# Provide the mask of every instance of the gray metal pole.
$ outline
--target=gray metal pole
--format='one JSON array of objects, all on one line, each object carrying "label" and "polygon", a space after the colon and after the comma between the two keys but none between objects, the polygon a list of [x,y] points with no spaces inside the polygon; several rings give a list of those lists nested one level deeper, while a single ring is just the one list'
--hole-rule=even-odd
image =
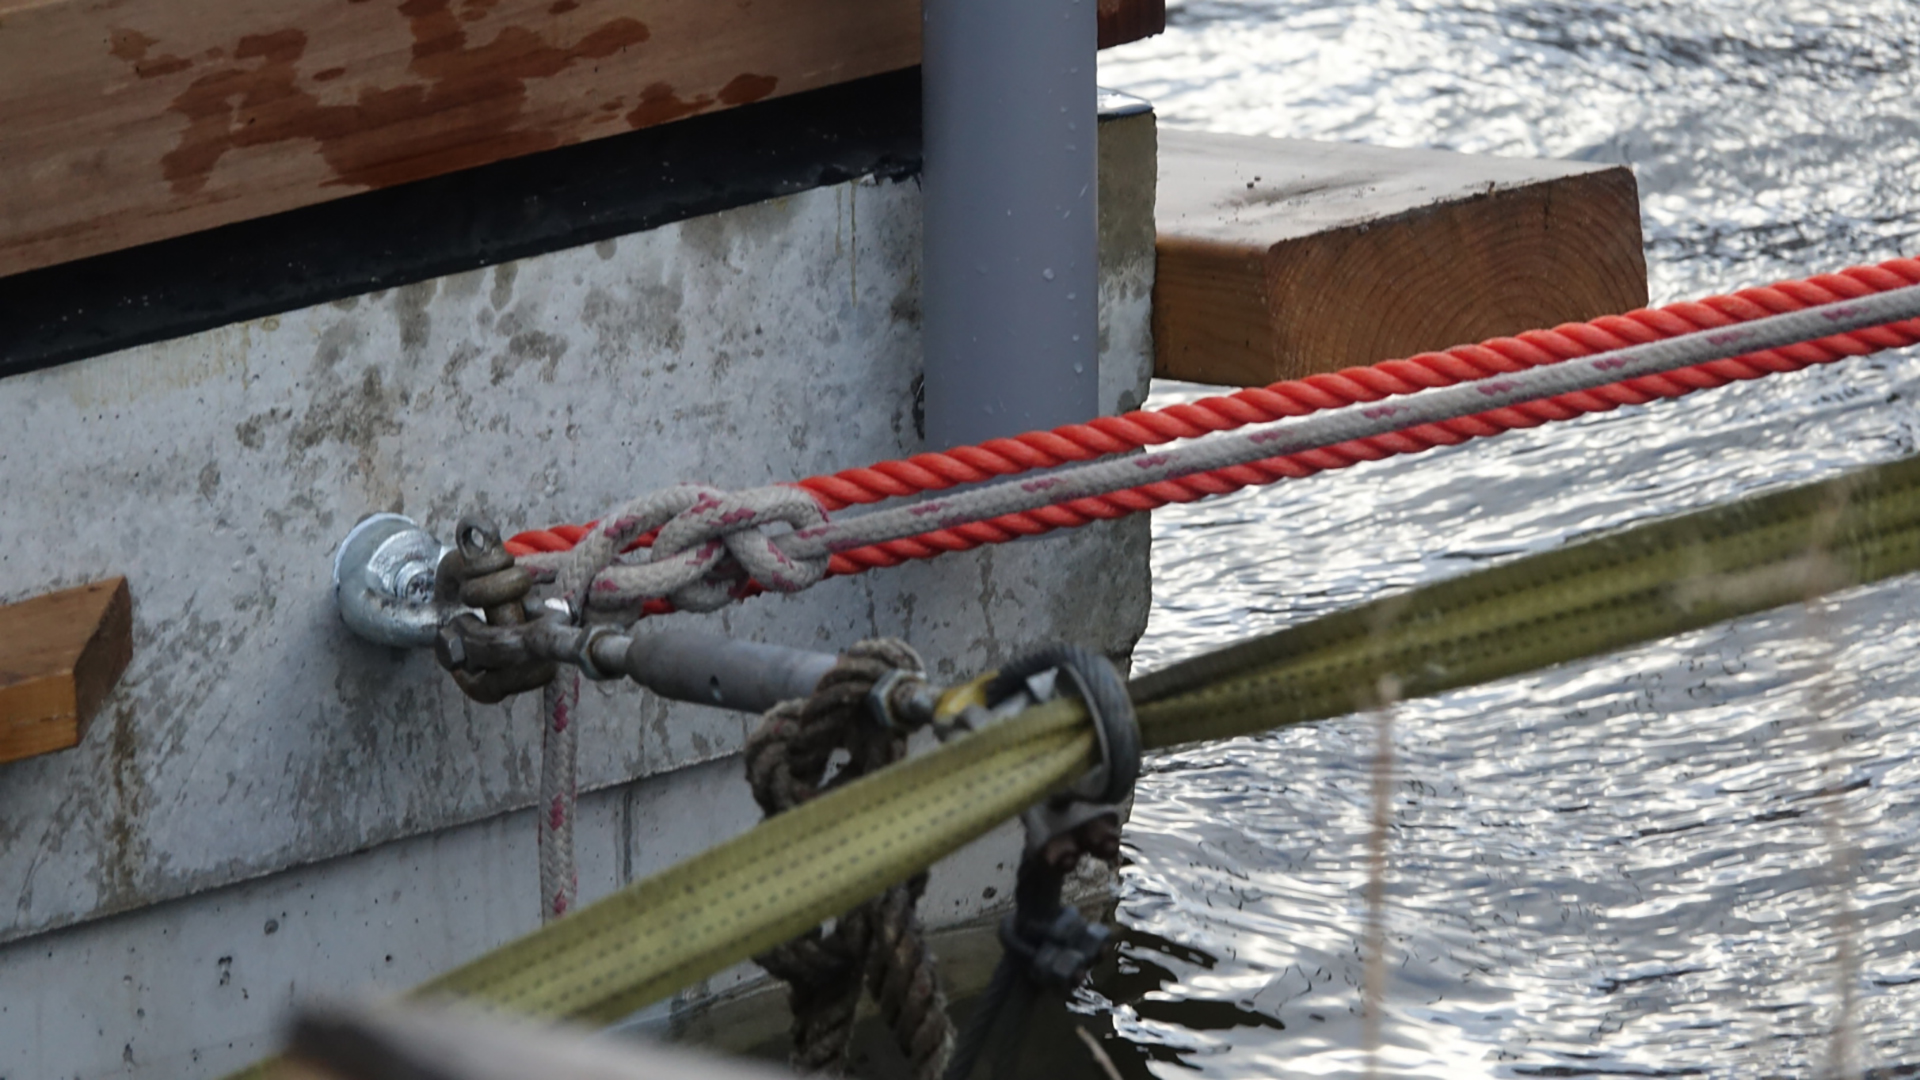
[{"label": "gray metal pole", "polygon": [[1089,419],[1097,413],[1096,0],[923,0],[924,243],[922,297],[927,445],[938,448]]}]

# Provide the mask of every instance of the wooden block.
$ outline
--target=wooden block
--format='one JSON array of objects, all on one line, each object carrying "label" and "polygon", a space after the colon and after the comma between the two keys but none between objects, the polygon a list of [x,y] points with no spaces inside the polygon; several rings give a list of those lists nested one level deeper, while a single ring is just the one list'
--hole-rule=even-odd
[{"label": "wooden block", "polygon": [[1096,12],[1098,21],[1098,48],[1103,49],[1153,36],[1164,31],[1166,18],[1165,0],[1098,0]]},{"label": "wooden block", "polygon": [[1163,130],[1160,137],[1155,304],[1156,371],[1160,376],[1225,385],[1260,385],[1645,306],[1647,292],[1636,183],[1627,167],[1380,148],[1358,145]]},{"label": "wooden block", "polygon": [[73,747],[131,660],[131,598],[124,578],[114,578],[0,607],[0,763]]},{"label": "wooden block", "polygon": [[[0,276],[209,228],[537,151],[912,66],[919,62],[920,0],[251,0],[0,0]],[[1164,25],[1164,0],[1102,0],[1102,34],[1116,43]]]}]

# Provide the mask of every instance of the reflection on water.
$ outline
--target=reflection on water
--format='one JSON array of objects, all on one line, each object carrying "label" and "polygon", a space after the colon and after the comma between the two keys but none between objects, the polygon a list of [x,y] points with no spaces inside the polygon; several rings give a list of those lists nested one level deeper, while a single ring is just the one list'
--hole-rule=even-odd
[{"label": "reflection on water", "polygon": [[[1547,674],[1398,706],[1394,714],[1380,1066],[1386,1074],[1491,1076],[1806,1075],[1834,1069],[1920,1076],[1920,986],[1920,586],[1909,579],[1848,594],[1815,611],[1785,610]],[[1634,163],[1644,198],[1656,301],[1920,252],[1920,6],[1906,2],[1430,0],[1190,3],[1173,11],[1167,35],[1105,54],[1100,81],[1154,100],[1166,125]],[[1137,660],[1145,667],[1587,532],[1915,452],[1920,356],[1911,350],[1278,486],[1155,514],[1155,611]],[[1076,1006],[1127,1074],[1359,1075],[1375,719],[1361,717],[1157,757],[1135,806],[1121,908],[1125,945]],[[1090,1069],[1070,1032],[1054,1038],[1048,1072],[1090,1074]],[[1162,384],[1161,403],[1198,390]]]},{"label": "reflection on water", "polygon": [[1166,35],[1102,54],[1101,82],[1153,99],[1165,124],[1251,134],[1337,139],[1474,152],[1632,163],[1640,181],[1656,301],[1724,290],[1725,285],[1795,277],[1830,264],[1875,261],[1920,249],[1915,189],[1920,176],[1920,64],[1920,8],[1906,0],[1624,0],[1322,0],[1234,2],[1207,0],[1174,8]]}]

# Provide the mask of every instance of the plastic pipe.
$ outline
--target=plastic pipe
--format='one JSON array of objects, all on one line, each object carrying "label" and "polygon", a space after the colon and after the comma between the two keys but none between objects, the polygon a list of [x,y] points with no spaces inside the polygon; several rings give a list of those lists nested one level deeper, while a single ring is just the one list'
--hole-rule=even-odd
[{"label": "plastic pipe", "polygon": [[924,241],[922,291],[926,443],[936,449],[1090,419],[1097,414],[1096,0],[923,0]]}]

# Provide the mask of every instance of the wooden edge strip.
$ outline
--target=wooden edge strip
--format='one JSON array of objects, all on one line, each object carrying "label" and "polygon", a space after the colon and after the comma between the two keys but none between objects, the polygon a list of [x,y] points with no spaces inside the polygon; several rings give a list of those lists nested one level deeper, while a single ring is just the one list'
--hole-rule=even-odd
[{"label": "wooden edge strip", "polygon": [[118,577],[0,607],[0,762],[12,761],[74,747],[84,735],[87,723],[98,712],[130,662],[132,654],[132,606],[126,579]]},{"label": "wooden edge strip", "polygon": [[[920,0],[834,0],[708,4],[693,0],[501,0],[479,5],[446,0],[295,0],[266,6],[247,0],[115,0],[48,0],[7,11],[0,25],[0,274],[6,276],[683,119],[912,67],[920,61]],[[1103,46],[1134,40],[1165,26],[1164,0],[1101,0],[1098,19]]]}]

